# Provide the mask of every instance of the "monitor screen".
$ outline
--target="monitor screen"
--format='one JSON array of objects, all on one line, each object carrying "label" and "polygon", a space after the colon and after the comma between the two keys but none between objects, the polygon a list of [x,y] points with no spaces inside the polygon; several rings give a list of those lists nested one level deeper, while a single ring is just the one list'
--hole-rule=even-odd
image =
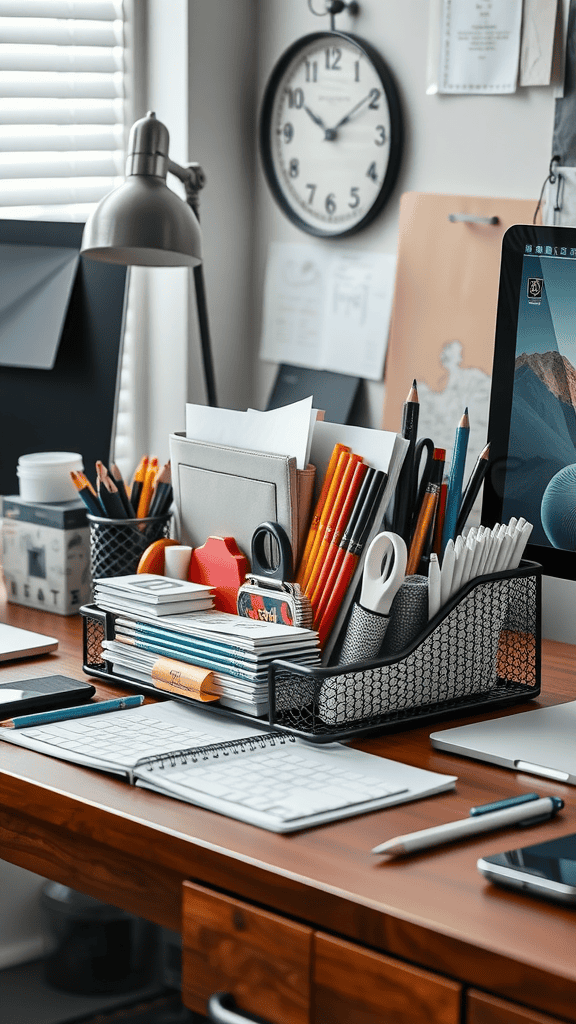
[{"label": "monitor screen", "polygon": [[512,516],[526,518],[534,527],[525,556],[541,563],[546,575],[576,580],[576,228],[533,225],[514,225],[503,237],[488,436],[491,443],[491,467],[485,482],[482,519],[483,523],[508,522]]},{"label": "monitor screen", "polygon": [[4,284],[0,289],[0,495],[18,494],[17,466],[20,455],[44,451],[72,451],[81,454],[86,471],[92,478],[95,460],[109,461],[115,428],[118,373],[122,347],[127,268],[86,259],[79,255],[84,224],[63,222],[0,220],[0,262]]}]

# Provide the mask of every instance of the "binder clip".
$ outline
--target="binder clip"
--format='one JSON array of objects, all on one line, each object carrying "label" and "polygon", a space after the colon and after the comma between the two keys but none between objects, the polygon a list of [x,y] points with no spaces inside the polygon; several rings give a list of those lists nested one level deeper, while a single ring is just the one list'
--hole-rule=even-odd
[{"label": "binder clip", "polygon": [[238,614],[252,619],[313,629],[313,610],[309,599],[302,591],[298,583],[293,582],[293,557],[290,541],[284,529],[278,523],[266,522],[257,527],[251,540],[251,572],[247,574],[245,582],[238,590],[237,607]]}]

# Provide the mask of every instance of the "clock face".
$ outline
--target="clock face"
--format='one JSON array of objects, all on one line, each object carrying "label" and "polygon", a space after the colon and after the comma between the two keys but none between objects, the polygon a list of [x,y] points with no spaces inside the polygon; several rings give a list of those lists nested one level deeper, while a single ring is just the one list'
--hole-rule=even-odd
[{"label": "clock face", "polygon": [[383,206],[393,187],[399,167],[402,129],[399,101],[393,81],[381,58],[366,44],[348,35],[333,32],[313,34],[298,41],[282,56],[271,77],[264,98],[260,128],[260,143],[264,169],[274,197],[291,220],[304,230],[319,236],[339,236],[350,234],[369,223]]}]

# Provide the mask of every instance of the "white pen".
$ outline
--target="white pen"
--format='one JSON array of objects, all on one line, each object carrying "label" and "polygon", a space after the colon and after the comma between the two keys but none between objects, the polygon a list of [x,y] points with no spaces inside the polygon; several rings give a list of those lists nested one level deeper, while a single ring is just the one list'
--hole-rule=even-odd
[{"label": "white pen", "polygon": [[441,604],[444,605],[449,598],[451,593],[452,579],[454,570],[455,560],[454,542],[451,537],[447,543],[442,557],[441,578]]},{"label": "white pen", "polygon": [[481,526],[474,541],[474,549],[472,562],[471,564],[469,577],[470,579],[475,578],[478,574],[478,568],[483,550],[483,544],[484,530]]},{"label": "white pen", "polygon": [[510,556],[515,546],[516,538],[515,527],[508,524],[503,536],[502,541],[494,567],[494,571],[502,571],[509,568],[509,564]]},{"label": "white pen", "polygon": [[440,567],[437,554],[433,552],[430,555],[428,570],[428,598],[429,618],[432,618],[439,610],[441,606],[441,576]]},{"label": "white pen", "polygon": [[550,819],[565,805],[561,799],[553,796],[537,799],[501,810],[480,814],[388,840],[372,849],[373,854],[386,853],[392,855],[400,855],[418,851],[485,832],[493,831],[510,825],[533,824]]},{"label": "white pen", "polygon": [[509,568],[513,569],[518,567],[522,558],[526,546],[533,529],[533,524],[524,521],[522,527],[518,531],[518,535],[513,550],[510,555]]}]

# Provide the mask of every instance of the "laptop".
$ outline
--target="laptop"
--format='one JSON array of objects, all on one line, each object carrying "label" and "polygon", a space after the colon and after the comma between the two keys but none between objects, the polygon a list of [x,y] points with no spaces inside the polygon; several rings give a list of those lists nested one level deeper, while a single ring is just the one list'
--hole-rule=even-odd
[{"label": "laptop", "polygon": [[3,623],[0,623],[0,661],[36,656],[56,650],[58,646],[58,639]]},{"label": "laptop", "polygon": [[522,772],[576,785],[576,701],[547,708],[486,720],[478,723],[444,730],[431,734],[430,741],[435,748],[488,762]]}]

